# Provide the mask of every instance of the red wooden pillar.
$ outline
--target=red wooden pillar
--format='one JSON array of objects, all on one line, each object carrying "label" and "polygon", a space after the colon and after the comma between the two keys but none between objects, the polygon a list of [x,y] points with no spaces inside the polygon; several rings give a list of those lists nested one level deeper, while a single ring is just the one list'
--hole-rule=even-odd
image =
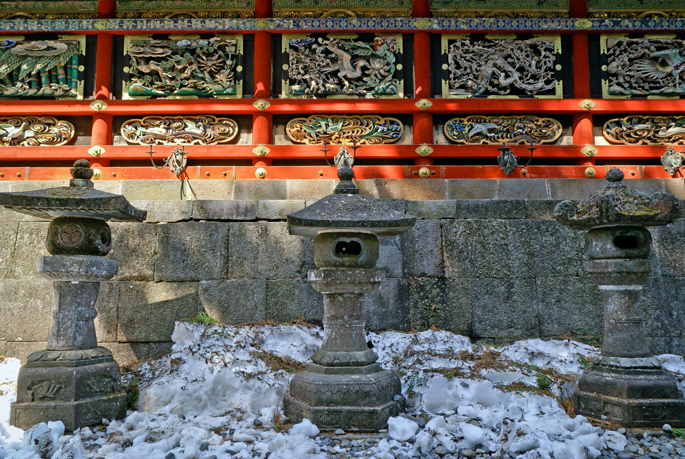
[{"label": "red wooden pillar", "polygon": [[108,19],[116,17],[116,0],[98,0],[98,18],[103,19]]},{"label": "red wooden pillar", "polygon": [[[415,99],[431,98],[431,78],[430,45],[430,34],[427,32],[416,32],[414,35],[414,65]],[[433,144],[433,118],[431,113],[420,112],[413,115],[414,144]],[[430,17],[430,5],[428,0],[413,0],[412,5],[412,13],[413,17]],[[431,165],[435,162],[430,158],[426,157],[424,158],[418,158],[414,160],[414,165]]]},{"label": "red wooden pillar", "polygon": [[[98,113],[93,116],[93,119],[91,145],[96,146],[101,146],[107,150],[107,146],[112,144],[112,138],[111,134],[112,130],[111,129],[113,116],[105,113]],[[109,167],[110,160],[99,157],[91,161],[91,165],[93,168],[104,167]]]},{"label": "red wooden pillar", "polygon": [[[271,58],[272,48],[271,35],[267,32],[255,32],[254,68],[254,99],[267,99],[271,97],[271,77],[272,65]],[[267,145],[272,143],[273,120],[271,114],[262,111],[253,115],[253,145]],[[272,4],[271,0],[257,0],[255,6],[255,18],[268,18],[272,17]],[[266,158],[252,159],[253,166],[267,166],[272,164],[272,160]]]},{"label": "red wooden pillar", "polygon": [[[573,141],[574,145],[580,146],[593,145],[594,143],[593,126],[592,115],[588,113],[580,113],[572,115]],[[584,165],[595,165],[595,160],[591,156],[586,159],[580,159],[576,161],[577,164]]]},{"label": "red wooden pillar", "polygon": [[[112,64],[112,50],[113,38],[111,33],[101,32],[97,38],[96,72],[95,99],[105,100],[110,99],[111,78]],[[112,131],[112,116],[105,113],[98,113],[93,116],[93,120],[91,136],[91,145],[96,146],[102,146],[106,149],[106,145],[111,145],[112,141],[111,135]],[[103,19],[110,19],[116,17],[116,0],[99,0],[98,5],[98,18]],[[92,168],[104,167],[108,167],[111,162],[107,159],[102,159],[98,157],[91,162]]]},{"label": "red wooden pillar", "polygon": [[[585,32],[575,32],[572,37],[574,75],[574,98],[579,99],[585,99],[591,97],[590,84],[589,59],[588,34]],[[589,113],[580,113],[573,115],[572,119],[573,133],[573,141],[574,145],[582,146],[594,144],[593,127],[592,115]],[[587,0],[574,0],[570,2],[570,17],[577,18],[587,18]],[[590,166],[595,164],[595,159],[590,158],[577,160],[577,164]]]}]

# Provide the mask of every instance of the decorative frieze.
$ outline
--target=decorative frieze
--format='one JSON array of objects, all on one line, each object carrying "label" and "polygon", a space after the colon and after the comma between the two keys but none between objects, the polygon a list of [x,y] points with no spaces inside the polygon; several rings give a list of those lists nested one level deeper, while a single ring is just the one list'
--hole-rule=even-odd
[{"label": "decorative frieze", "polygon": [[511,144],[537,144],[552,143],[559,139],[563,131],[562,124],[557,120],[529,115],[517,116],[483,116],[478,115],[462,118],[453,118],[445,123],[444,132],[448,139],[455,143],[468,144],[485,144],[500,145],[504,143]]},{"label": "decorative frieze", "polygon": [[219,118],[209,115],[201,116],[171,116],[167,117],[157,116],[150,116],[139,119],[128,120],[121,126],[121,133],[125,140],[130,143],[144,145],[212,145],[229,142],[235,138],[239,131],[237,123],[233,119],[227,118]]},{"label": "decorative frieze", "polygon": [[253,17],[254,6],[255,0],[195,0],[180,2],[173,0],[117,0],[117,18],[249,18]]},{"label": "decorative frieze", "polygon": [[547,17],[569,17],[569,0],[431,0],[430,4],[433,17],[454,17],[458,18],[495,17],[536,18]]},{"label": "decorative frieze", "polygon": [[98,8],[98,0],[92,0],[42,1],[30,1],[0,1],[0,19],[24,19],[28,18],[35,19],[90,19],[97,18]]},{"label": "decorative frieze", "polygon": [[275,17],[282,18],[288,18],[349,17],[353,18],[360,17],[396,18],[400,17],[405,18],[411,17],[412,5],[412,0],[328,0],[324,3],[318,0],[273,0],[273,12]]},{"label": "decorative frieze", "polygon": [[398,119],[374,115],[342,116],[313,115],[307,118],[294,118],[286,125],[286,133],[292,142],[303,144],[320,144],[324,142],[330,144],[388,144],[397,142],[401,138],[403,131],[403,124]]},{"label": "decorative frieze", "polygon": [[628,0],[617,2],[614,0],[587,0],[589,16],[595,18],[646,18],[683,17],[685,10],[685,4],[680,0]]},{"label": "decorative frieze", "polygon": [[685,145],[685,116],[670,116],[666,117],[656,116],[630,116],[623,118],[617,118],[611,119],[604,124],[603,129],[603,135],[609,142],[613,143],[631,145]]},{"label": "decorative frieze", "polygon": [[0,117],[0,146],[58,146],[66,144],[74,137],[75,131],[74,125],[67,121],[59,120],[50,116],[37,117],[33,116],[27,117]]},{"label": "decorative frieze", "polygon": [[21,36],[2,36],[0,40],[0,97],[28,97],[78,99],[83,98],[83,67],[80,63],[80,55],[85,55],[85,36],[71,36],[58,39],[28,40]]},{"label": "decorative frieze", "polygon": [[170,35],[168,39],[152,39],[149,35],[135,36],[126,36],[124,47],[126,54],[129,59],[124,70],[129,79],[123,83],[123,99],[158,97],[179,98],[195,98],[199,96],[211,96],[219,98],[238,98],[242,96],[242,62],[243,44],[241,35],[216,35],[209,38],[203,38],[198,35]]},{"label": "decorative frieze", "polygon": [[520,38],[512,34],[471,35],[443,35],[442,40],[442,94],[445,98],[490,97],[514,98],[525,97],[548,98],[561,98],[563,94],[560,72],[562,68],[559,59],[561,52],[561,41],[559,35],[543,35],[530,38]]},{"label": "decorative frieze", "polygon": [[685,69],[685,39],[676,39],[674,34],[661,34],[659,35],[646,35],[641,38],[629,38],[623,35],[602,35],[600,39],[601,44],[602,70],[602,89],[604,98],[627,98],[635,96],[659,98],[660,97],[678,97],[685,94],[685,75],[681,75]]},{"label": "decorative frieze", "polygon": [[404,83],[402,68],[403,47],[401,34],[386,35],[380,34],[363,36],[331,34],[325,35],[308,35],[284,35],[282,52],[288,64],[284,66],[285,76],[282,82],[283,97],[323,97],[354,98],[358,97],[393,98],[403,98]]}]

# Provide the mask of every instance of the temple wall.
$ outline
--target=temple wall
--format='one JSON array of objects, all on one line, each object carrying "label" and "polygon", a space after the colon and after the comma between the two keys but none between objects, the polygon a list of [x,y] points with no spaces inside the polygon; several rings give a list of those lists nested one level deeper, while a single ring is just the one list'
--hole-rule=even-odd
[{"label": "temple wall", "polygon": [[[358,181],[362,192],[383,200],[391,207],[419,218],[414,229],[400,236],[382,238],[379,265],[387,274],[381,288],[366,298],[367,326],[371,329],[421,330],[433,326],[494,343],[520,338],[574,336],[599,342],[603,333],[602,302],[597,287],[585,272],[583,233],[566,228],[552,220],[551,211],[560,199],[581,199],[606,185],[604,180],[536,179],[520,180],[377,180]],[[120,261],[119,275],[101,286],[96,323],[99,343],[113,350],[120,364],[127,365],[168,352],[175,320],[205,312],[223,323],[239,323],[268,320],[287,322],[302,318],[319,323],[323,314],[322,297],[305,282],[306,271],[314,268],[312,239],[288,235],[285,216],[333,191],[334,180],[202,181],[190,182],[199,200],[181,202],[179,181],[122,181],[98,182],[95,187],[125,195],[135,206],[149,210],[146,223],[111,223],[114,245],[109,257]],[[48,223],[0,208],[0,354],[25,359],[30,352],[43,348],[47,339],[53,303],[51,283],[36,274],[36,257],[48,254],[44,245]],[[645,286],[642,304],[646,319],[646,332],[652,352],[685,354],[685,255],[682,249],[685,218],[670,226],[653,229],[652,275]],[[685,199],[685,184],[682,179],[663,180],[628,180],[627,185],[645,192],[666,191]],[[60,182],[0,182],[0,191],[15,191],[64,185]]]}]

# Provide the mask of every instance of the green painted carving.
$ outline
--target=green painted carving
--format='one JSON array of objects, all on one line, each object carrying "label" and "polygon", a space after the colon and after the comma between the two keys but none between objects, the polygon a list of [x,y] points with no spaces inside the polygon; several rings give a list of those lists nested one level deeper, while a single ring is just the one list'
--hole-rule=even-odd
[{"label": "green painted carving", "polygon": [[285,35],[285,39],[289,57],[288,80],[284,86],[284,95],[292,97],[304,96],[325,97],[337,96],[348,97],[402,97],[403,83],[397,76],[397,56],[401,51],[401,36],[377,36],[372,40],[363,40],[350,38],[299,37],[295,38]]},{"label": "green painted carving", "polygon": [[450,119],[444,126],[445,135],[453,142],[463,144],[486,144],[499,145],[503,143],[512,144],[538,144],[551,143],[557,140],[562,134],[562,124],[556,120],[529,115],[517,116],[483,116],[477,115],[463,118]]},{"label": "green painted carving", "polygon": [[45,97],[78,98],[82,96],[82,87],[79,78],[79,52],[83,52],[84,38],[75,36],[71,39],[47,40],[26,40],[22,37],[6,37],[0,41],[0,97]]},{"label": "green painted carving", "polygon": [[173,10],[177,11],[184,10],[188,11],[209,10],[237,10],[254,9],[255,0],[194,0],[181,2],[174,0],[117,0],[117,11],[155,10],[153,9]]},{"label": "green painted carving", "polygon": [[397,142],[402,135],[403,125],[398,119],[382,117],[377,115],[347,116],[343,115],[337,116],[313,115],[307,118],[294,118],[286,125],[286,133],[293,143],[310,144],[320,144],[324,142],[331,144],[388,144]]},{"label": "green painted carving", "polygon": [[208,39],[191,36],[181,39],[177,36],[166,40],[153,40],[146,37],[128,36],[125,42],[125,48],[130,59],[128,68],[129,80],[124,89],[124,98],[147,97],[180,97],[197,96],[240,97],[242,93],[242,68],[239,64],[242,56],[242,36],[217,36]]},{"label": "green painted carving", "polygon": [[284,10],[318,10],[341,9],[349,10],[368,9],[376,10],[385,9],[402,10],[400,9],[412,10],[412,0],[273,0],[273,11]]},{"label": "green painted carving", "polygon": [[0,146],[57,146],[66,144],[75,135],[75,128],[70,122],[62,120],[49,116],[38,117],[34,116],[26,117],[0,117]]},{"label": "green painted carving", "polygon": [[633,38],[601,36],[603,55],[606,59],[605,70],[605,77],[602,82],[604,97],[649,96],[680,96],[685,95],[685,74],[681,75],[685,70],[685,40],[670,38]]},{"label": "green painted carving", "polygon": [[476,10],[480,11],[495,10],[516,11],[514,10],[527,11],[554,11],[561,12],[568,11],[569,7],[569,0],[431,0],[430,5],[432,10]]},{"label": "green painted carving", "polygon": [[97,17],[98,0],[81,0],[79,1],[0,1],[0,18],[25,16],[34,17],[46,17],[48,14],[50,18],[54,18],[56,13],[60,18],[67,14],[82,16],[89,13],[90,17]]},{"label": "green painted carving", "polygon": [[127,142],[143,145],[212,145],[228,142],[235,138],[238,133],[238,124],[230,118],[219,118],[209,115],[202,116],[169,117],[155,116],[149,116],[142,119],[134,119],[126,121],[121,128],[122,135]]}]

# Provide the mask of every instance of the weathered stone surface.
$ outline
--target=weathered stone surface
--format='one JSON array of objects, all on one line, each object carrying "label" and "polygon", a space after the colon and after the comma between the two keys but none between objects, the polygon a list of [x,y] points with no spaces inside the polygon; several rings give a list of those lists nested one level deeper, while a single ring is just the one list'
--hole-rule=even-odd
[{"label": "weathered stone surface", "polygon": [[379,237],[379,257],[375,267],[385,271],[387,277],[393,277],[398,278],[404,276],[401,242],[401,235],[393,236]]},{"label": "weathered stone surface", "polygon": [[653,355],[669,354],[673,354],[682,356],[685,355],[685,337],[680,336],[678,337],[655,337],[647,335],[646,338],[647,344],[650,351]]},{"label": "weathered stone surface", "polygon": [[105,342],[101,344],[112,352],[114,358],[120,366],[123,371],[129,370],[135,367],[141,362],[146,360],[160,357],[171,352],[173,342],[169,341],[167,342],[157,342],[145,343],[131,342]]},{"label": "weathered stone surface", "polygon": [[35,352],[45,349],[47,344],[45,341],[23,342],[25,341],[8,341],[6,344],[6,355],[20,360],[22,364],[25,364],[29,355]]},{"label": "weathered stone surface", "polygon": [[421,200],[437,200],[446,199],[446,181],[442,179],[411,180],[399,179],[374,179],[376,197],[383,199],[384,198]]},{"label": "weathered stone surface", "polygon": [[685,294],[685,277],[657,277],[653,273],[643,287],[639,303],[645,323],[644,328],[645,335],[655,338],[660,337],[681,337],[685,328],[685,312],[682,299]]},{"label": "weathered stone surface", "polygon": [[456,220],[458,221],[443,222],[442,229],[444,252],[445,274],[449,277],[459,278],[466,277],[489,278],[509,278],[515,275],[509,255],[509,239],[507,235],[508,228],[505,222],[500,220]]},{"label": "weathered stone surface", "polygon": [[300,276],[303,263],[303,238],[289,235],[286,222],[261,223],[231,223],[229,250],[229,279],[266,279],[295,278]]},{"label": "weathered stone surface", "polygon": [[411,277],[438,277],[444,275],[444,270],[442,252],[442,237],[441,222],[436,220],[417,220],[414,228],[402,234],[401,238],[402,256],[405,275]]},{"label": "weathered stone surface", "polygon": [[677,219],[673,224],[664,226],[651,228],[653,253],[657,262],[652,264],[652,268],[655,273],[662,276],[676,277],[685,275],[685,257],[682,252],[682,238],[685,233],[685,219]]},{"label": "weathered stone surface", "polygon": [[121,194],[121,186],[122,180],[93,180],[94,188],[98,190],[113,194]]},{"label": "weathered stone surface", "polygon": [[525,218],[525,200],[456,200],[456,219],[521,219]]},{"label": "weathered stone surface", "polygon": [[601,179],[548,179],[548,186],[551,199],[566,200],[573,200],[582,201],[592,193],[598,192],[604,189],[607,185],[607,180]]},{"label": "weathered stone surface", "polygon": [[387,278],[382,281],[379,289],[366,295],[363,300],[363,310],[367,330],[380,331],[389,329],[409,331],[409,311],[407,287],[406,279]]},{"label": "weathered stone surface", "polygon": [[668,179],[663,180],[664,184],[664,188],[665,192],[669,193],[674,195],[680,199],[685,199],[685,179],[681,178],[674,178]]},{"label": "weathered stone surface", "polygon": [[288,214],[295,212],[304,208],[305,204],[305,200],[294,200],[261,200],[257,202],[256,218],[259,220],[286,220]]},{"label": "weathered stone surface", "polygon": [[69,186],[69,180],[62,180],[60,181],[17,181],[9,182],[9,192],[21,192],[39,190],[51,188],[55,188]]},{"label": "weathered stone surface", "polygon": [[46,221],[46,220],[30,215],[10,210],[0,205],[0,221],[5,222],[21,222],[25,221],[34,222],[42,222]]},{"label": "weathered stone surface", "polygon": [[194,316],[202,310],[198,300],[198,283],[120,282],[120,293],[117,338],[119,342],[168,342],[174,329],[174,321]]},{"label": "weathered stone surface", "polygon": [[501,179],[499,182],[499,188],[497,198],[507,200],[517,199],[536,200],[544,200],[549,198],[549,194],[547,186],[547,181],[544,179]]},{"label": "weathered stone surface", "polygon": [[242,220],[252,220],[256,219],[256,201],[252,200],[245,200],[241,201],[193,201],[193,220],[217,220],[221,221]]},{"label": "weathered stone surface", "polygon": [[121,182],[121,194],[130,201],[163,200],[163,201],[170,200],[181,200],[181,186],[182,182],[179,180],[126,180]]},{"label": "weathered stone surface", "polygon": [[117,341],[117,329],[119,302],[119,294],[120,290],[118,282],[101,282],[98,296],[95,308],[97,315],[94,321],[97,339],[99,344],[103,342],[113,342]]},{"label": "weathered stone surface", "polygon": [[145,221],[149,223],[162,222],[168,222],[187,221],[192,218],[193,205],[194,201],[181,200],[144,200],[131,202],[131,204],[136,207],[147,211],[147,216]]},{"label": "weathered stone surface", "polygon": [[[190,180],[190,184],[195,194],[192,198],[199,200],[229,200],[233,199],[234,186],[235,181],[230,179],[230,174],[229,179],[207,180]],[[230,172],[230,168],[227,168]]]},{"label": "weathered stone surface", "polygon": [[205,310],[208,315],[222,323],[231,324],[239,324],[258,321],[266,319],[266,280],[231,280],[227,281],[200,281],[198,294],[201,308]]},{"label": "weathered stone surface", "polygon": [[0,221],[0,278],[8,277],[14,262],[14,254],[17,237],[17,233],[19,225],[17,222],[12,222]]},{"label": "weathered stone surface", "polygon": [[112,233],[112,249],[107,257],[119,261],[119,271],[113,280],[150,281],[154,278],[155,255],[157,232],[157,225],[146,223],[109,223]]},{"label": "weathered stone surface", "polygon": [[540,313],[540,333],[542,337],[557,337],[570,333],[575,335],[600,337],[604,334],[603,305],[602,297],[595,283],[588,276],[582,277],[540,277],[535,280],[537,300]]},{"label": "weathered stone surface", "polygon": [[378,199],[379,202],[384,206],[390,209],[400,213],[406,213],[407,201],[406,199]]},{"label": "weathered stone surface", "polygon": [[409,200],[406,204],[406,213],[419,219],[429,219],[436,220],[456,217],[456,207],[457,205],[455,200],[436,200],[414,201]]},{"label": "weathered stone surface", "polygon": [[233,199],[238,200],[259,200],[280,199],[284,200],[288,199],[287,180],[239,180],[235,182]]},{"label": "weathered stone surface", "polygon": [[37,278],[36,261],[40,256],[49,256],[45,244],[49,223],[45,222],[21,222],[19,225],[10,277],[20,279],[33,278]]},{"label": "weathered stone surface", "polygon": [[315,291],[309,282],[299,279],[266,280],[266,319],[273,320],[280,322],[288,322],[303,319],[310,322],[321,324],[323,317],[323,297],[321,293]]},{"label": "weathered stone surface", "polygon": [[158,229],[157,246],[157,254],[155,264],[155,281],[194,281],[220,279],[226,279],[229,236],[229,224],[225,223],[203,222],[190,222],[160,225]]},{"label": "weathered stone surface", "polygon": [[641,192],[646,194],[650,196],[656,192],[665,193],[664,180],[662,179],[638,179],[636,180],[626,180],[624,183],[630,188]]},{"label": "weathered stone surface", "polygon": [[555,208],[561,200],[526,200],[525,204],[526,208],[525,218],[530,219],[534,219],[553,220],[554,218],[553,213]]},{"label": "weathered stone surface", "polygon": [[39,279],[28,279],[14,280],[6,279],[0,282],[0,298],[2,298],[2,307],[0,307],[0,339],[8,341],[38,341],[43,342],[47,341],[49,331],[52,321],[50,313],[53,307],[55,299],[51,281]]},{"label": "weathered stone surface", "polygon": [[468,295],[471,299],[473,323],[472,336],[477,337],[500,338],[531,338],[540,336],[539,317],[539,310],[535,295],[535,279],[473,279],[468,282]]},{"label": "weathered stone surface", "polygon": [[465,179],[450,179],[446,180],[447,188],[447,199],[469,200],[474,199],[496,199],[499,186],[499,180]]},{"label": "weathered stone surface", "polygon": [[468,286],[468,280],[462,279],[428,278],[414,278],[408,280],[408,294],[410,329],[417,330],[424,330],[434,326],[438,328],[448,330],[461,335],[471,336],[472,326],[472,300],[469,295]]},{"label": "weathered stone surface", "polygon": [[287,198],[290,200],[317,200],[332,193],[336,185],[337,180],[323,179],[319,180],[287,180]]}]

